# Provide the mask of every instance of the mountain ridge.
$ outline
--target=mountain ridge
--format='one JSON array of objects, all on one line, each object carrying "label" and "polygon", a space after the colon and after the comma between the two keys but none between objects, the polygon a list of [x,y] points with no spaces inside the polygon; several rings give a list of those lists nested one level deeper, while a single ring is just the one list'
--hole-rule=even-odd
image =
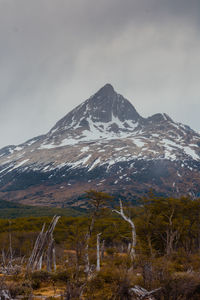
[{"label": "mountain ridge", "polygon": [[60,205],[65,202],[64,193],[66,193],[69,205],[85,205],[83,201],[72,200],[89,188],[93,188],[114,193],[121,191],[138,195],[142,195],[152,188],[158,193],[165,194],[174,193],[178,196],[184,193],[199,192],[200,174],[200,135],[188,126],[174,121],[166,114],[157,113],[147,118],[143,118],[129,101],[115,91],[111,84],[107,84],[92,96],[67,114],[53,126],[47,134],[36,137],[16,146],[10,146],[0,149],[0,195],[6,200],[14,200],[26,204],[38,203],[48,205]]}]

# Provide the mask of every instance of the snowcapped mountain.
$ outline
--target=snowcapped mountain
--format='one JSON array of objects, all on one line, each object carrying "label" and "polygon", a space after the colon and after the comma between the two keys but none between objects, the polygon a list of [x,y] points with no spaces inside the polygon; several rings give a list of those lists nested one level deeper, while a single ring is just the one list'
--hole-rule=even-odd
[{"label": "snowcapped mountain", "polygon": [[196,194],[200,193],[200,135],[188,126],[175,122],[166,114],[156,114],[147,118],[140,116],[131,103],[115,91],[110,84],[106,84],[94,95],[70,112],[63,118],[46,134],[32,139],[18,146],[8,146],[0,150],[0,197],[7,200],[14,200],[23,203],[47,205],[72,205],[85,206],[84,200],[80,196],[86,190],[91,188],[105,191],[115,194],[120,194],[127,197],[140,196],[152,189],[157,193],[179,195],[191,193]]}]

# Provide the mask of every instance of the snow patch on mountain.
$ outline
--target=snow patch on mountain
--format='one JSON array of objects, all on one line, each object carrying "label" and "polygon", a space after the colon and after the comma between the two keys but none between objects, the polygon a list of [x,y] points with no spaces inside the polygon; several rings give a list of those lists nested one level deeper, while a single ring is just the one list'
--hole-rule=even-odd
[{"label": "snow patch on mountain", "polygon": [[86,168],[89,173],[97,167],[106,166],[107,170],[116,164],[124,162],[131,162],[131,168],[133,167],[132,162],[142,160],[148,161],[153,160],[187,161],[188,160],[200,161],[200,153],[199,149],[200,141],[200,135],[187,126],[173,121],[167,114],[156,114],[146,119],[140,116],[130,102],[115,92],[111,85],[107,85],[69,113],[63,118],[45,135],[37,137],[17,146],[11,145],[0,150],[0,174],[3,176],[8,172],[18,169],[22,172],[25,171],[40,171],[44,173],[50,172],[54,170]]}]

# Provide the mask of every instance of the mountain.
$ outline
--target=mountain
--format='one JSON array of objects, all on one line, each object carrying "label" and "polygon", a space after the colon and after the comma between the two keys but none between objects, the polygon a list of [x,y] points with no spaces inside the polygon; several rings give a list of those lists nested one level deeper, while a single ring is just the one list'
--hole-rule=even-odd
[{"label": "mountain", "polygon": [[59,206],[76,206],[85,207],[86,203],[83,195],[85,190],[95,189],[126,197],[128,199],[136,199],[152,190],[157,194],[179,196],[185,194],[200,195],[200,135],[188,126],[174,121],[166,114],[159,113],[147,118],[143,118],[128,100],[116,92],[110,84],[106,84],[95,94],[78,106],[55,124],[55,125],[47,134],[36,137],[18,146],[13,145],[5,147],[0,150],[0,199],[19,202],[23,204],[29,204]]}]

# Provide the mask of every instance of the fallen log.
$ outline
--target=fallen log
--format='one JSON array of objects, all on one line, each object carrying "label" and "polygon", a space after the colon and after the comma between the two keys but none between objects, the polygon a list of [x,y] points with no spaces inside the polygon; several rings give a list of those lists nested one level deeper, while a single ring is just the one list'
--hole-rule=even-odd
[{"label": "fallen log", "polygon": [[147,291],[147,290],[141,287],[136,285],[136,286],[133,287],[129,289],[130,294],[135,297],[136,300],[155,300],[155,297],[152,295],[154,294],[161,290],[161,288],[158,288],[151,291]]}]

